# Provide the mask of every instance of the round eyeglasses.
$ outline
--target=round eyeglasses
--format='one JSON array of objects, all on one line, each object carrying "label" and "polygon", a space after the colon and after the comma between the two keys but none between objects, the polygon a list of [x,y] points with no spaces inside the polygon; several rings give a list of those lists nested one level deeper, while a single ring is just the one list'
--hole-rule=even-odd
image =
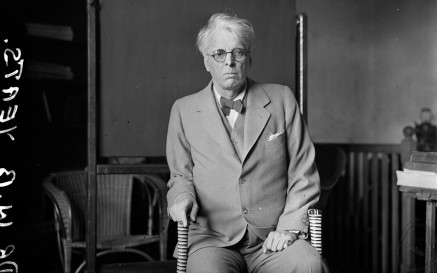
[{"label": "round eyeglasses", "polygon": [[224,62],[226,59],[228,53],[231,53],[233,60],[238,61],[236,62],[241,62],[245,60],[246,56],[250,54],[249,52],[241,48],[234,48],[233,50],[228,52],[222,49],[215,50],[213,53],[214,54],[209,54],[207,55],[213,57],[214,60],[218,62]]}]

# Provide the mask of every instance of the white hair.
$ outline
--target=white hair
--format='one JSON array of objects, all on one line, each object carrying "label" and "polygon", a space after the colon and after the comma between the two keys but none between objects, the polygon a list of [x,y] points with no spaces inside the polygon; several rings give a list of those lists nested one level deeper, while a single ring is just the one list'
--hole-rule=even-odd
[{"label": "white hair", "polygon": [[251,23],[245,19],[241,19],[236,16],[233,16],[226,13],[216,13],[211,16],[207,24],[198,32],[196,44],[199,51],[203,54],[205,54],[205,47],[206,47],[208,38],[212,31],[219,29],[224,29],[229,31],[242,43],[246,50],[250,53],[255,41],[255,37],[254,30]]}]

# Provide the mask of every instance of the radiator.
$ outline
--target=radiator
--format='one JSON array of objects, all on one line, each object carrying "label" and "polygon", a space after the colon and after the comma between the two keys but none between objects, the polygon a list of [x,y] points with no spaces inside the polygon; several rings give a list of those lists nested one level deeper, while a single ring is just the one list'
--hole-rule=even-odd
[{"label": "radiator", "polygon": [[399,272],[399,263],[398,254],[400,250],[400,195],[396,182],[396,170],[401,168],[400,145],[351,145],[341,144],[340,147],[345,150],[348,159],[345,173],[333,191],[324,211],[324,255],[333,272]]}]

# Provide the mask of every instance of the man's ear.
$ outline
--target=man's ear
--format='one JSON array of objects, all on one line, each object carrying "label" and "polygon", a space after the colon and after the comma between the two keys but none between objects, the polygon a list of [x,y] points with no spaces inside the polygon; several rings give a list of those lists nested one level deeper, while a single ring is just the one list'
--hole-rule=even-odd
[{"label": "man's ear", "polygon": [[207,55],[204,55],[204,65],[207,72],[210,72],[209,65],[209,59]]}]

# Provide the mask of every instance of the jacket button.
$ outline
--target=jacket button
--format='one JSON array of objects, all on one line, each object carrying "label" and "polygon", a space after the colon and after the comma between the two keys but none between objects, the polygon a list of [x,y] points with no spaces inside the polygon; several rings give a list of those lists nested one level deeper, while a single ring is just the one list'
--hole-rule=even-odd
[{"label": "jacket button", "polygon": [[239,178],[239,183],[242,184],[243,184],[247,181],[245,179],[241,178],[240,180]]},{"label": "jacket button", "polygon": [[248,212],[249,211],[245,208],[243,208],[242,211],[243,214],[247,214]]}]

